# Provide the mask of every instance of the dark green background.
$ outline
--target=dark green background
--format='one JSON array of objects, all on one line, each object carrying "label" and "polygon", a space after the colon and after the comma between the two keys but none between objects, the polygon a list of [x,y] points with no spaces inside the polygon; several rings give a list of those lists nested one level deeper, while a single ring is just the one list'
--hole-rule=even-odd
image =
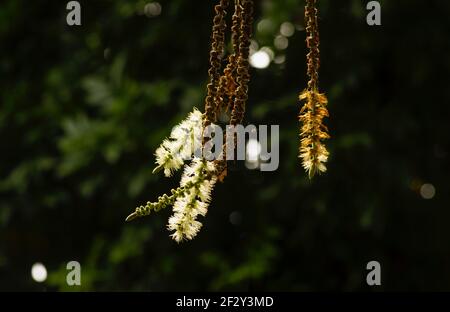
[{"label": "dark green background", "polygon": [[[66,26],[66,1],[4,0],[0,8],[0,290],[154,290],[286,290],[291,291],[450,290],[449,120],[450,2],[442,0],[382,1],[382,26],[367,26],[365,3],[361,0],[320,0],[321,57],[321,88],[329,98],[330,118],[326,120],[332,137],[327,143],[331,154],[327,174],[309,181],[297,157],[299,124],[297,94],[306,86],[305,51],[303,24],[303,0],[256,1],[255,25],[262,19],[269,19],[274,27],[255,32],[255,40],[262,46],[272,47],[277,55],[286,55],[286,63],[261,70],[252,69],[246,124],[280,124],[280,168],[274,172],[249,171],[241,163],[231,164],[225,183],[217,185],[204,225],[196,240],[178,245],[169,238],[166,228],[169,209],[126,225],[123,218],[136,207],[177,185],[179,176],[172,179],[150,174],[154,166],[154,150],[171,129],[195,106],[202,109],[207,77],[210,30],[215,1],[161,0],[162,15],[150,18],[140,13],[146,1],[82,1],[82,26]],[[287,21],[301,26],[289,40],[288,50],[278,51],[272,45],[281,23]],[[382,264],[382,286],[370,289],[366,284],[366,264],[373,259]],[[78,260],[82,267],[82,287],[68,287],[65,283],[67,261]],[[31,280],[30,269],[35,261],[46,264],[50,277],[41,285]],[[426,201],[418,191],[423,183],[434,184],[436,196]],[[233,211],[241,215],[241,224],[235,226],[228,220]]]}]

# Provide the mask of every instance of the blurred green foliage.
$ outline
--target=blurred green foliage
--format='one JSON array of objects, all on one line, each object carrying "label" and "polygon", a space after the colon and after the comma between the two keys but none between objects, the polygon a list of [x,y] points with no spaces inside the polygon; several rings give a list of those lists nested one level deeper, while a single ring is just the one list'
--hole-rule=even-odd
[{"label": "blurred green foliage", "polygon": [[[213,11],[213,1],[161,0],[162,14],[153,18],[144,15],[146,1],[82,0],[82,26],[70,27],[65,24],[66,1],[44,1],[4,0],[0,6],[0,290],[125,290],[129,291],[202,290],[369,290],[365,283],[366,263],[374,259],[382,263],[382,290],[450,290],[449,199],[449,135],[448,118],[450,58],[448,38],[450,3],[443,1],[382,1],[382,27],[367,27],[365,0],[320,1],[321,61],[321,89],[329,96],[330,160],[328,173],[309,182],[297,157],[299,124],[297,94],[306,86],[303,1],[256,1],[255,41],[286,60],[262,70],[253,69],[246,123],[280,125],[280,168],[274,172],[249,171],[241,163],[232,163],[225,183],[218,185],[202,230],[194,241],[178,245],[169,238],[165,225],[171,212],[167,210],[127,225],[123,218],[139,204],[153,199],[177,184],[177,177],[171,180],[152,174],[155,147],[194,106],[202,108],[207,75],[210,29]],[[273,41],[282,23],[288,21],[297,26],[286,50],[276,50]],[[82,287],[66,286],[66,262],[78,260],[82,268]],[[43,262],[51,274],[42,285],[31,280],[30,268],[34,262]],[[422,183],[432,183],[437,190],[434,198],[427,200],[419,196]],[[230,223],[230,213],[238,214],[240,223]]]}]

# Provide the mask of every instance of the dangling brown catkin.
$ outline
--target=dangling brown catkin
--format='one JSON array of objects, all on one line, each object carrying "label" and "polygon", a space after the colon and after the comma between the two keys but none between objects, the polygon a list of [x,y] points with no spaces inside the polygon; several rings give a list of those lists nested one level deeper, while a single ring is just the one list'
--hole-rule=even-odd
[{"label": "dangling brown catkin", "polygon": [[218,95],[217,99],[219,104],[217,114],[221,111],[231,112],[233,107],[234,100],[234,96],[237,86],[236,80],[236,76],[237,58],[239,54],[239,39],[240,35],[241,15],[242,8],[240,4],[239,5],[240,0],[235,0],[235,4],[234,13],[232,17],[232,25],[231,30],[232,34],[231,36],[233,49],[233,53],[229,55],[228,59],[228,63],[225,69],[223,74],[220,78],[218,90]]},{"label": "dangling brown catkin", "polygon": [[235,99],[231,116],[230,125],[236,125],[242,123],[245,111],[246,102],[248,98],[248,84],[250,79],[249,68],[249,55],[250,39],[252,34],[253,12],[253,0],[243,0],[242,3],[243,10],[242,11],[242,20],[240,28],[239,47],[239,54],[237,60],[237,84],[238,86],[236,90]]},{"label": "dangling brown catkin", "polygon": [[[229,58],[229,63],[224,73],[225,79],[222,81],[227,82],[227,105],[231,114],[229,125],[237,125],[242,123],[245,111],[246,102],[248,98],[248,84],[250,79],[249,68],[249,55],[250,39],[252,34],[253,12],[253,0],[235,0],[235,12],[233,16],[232,37],[234,52]],[[219,177],[223,178],[226,174],[226,160],[217,162]],[[223,147],[223,154],[226,158],[226,146],[229,141],[236,143],[236,137],[226,138],[226,142]]]},{"label": "dangling brown catkin", "polygon": [[307,55],[307,74],[309,79],[307,89],[300,94],[299,99],[306,101],[300,112],[299,118],[302,123],[301,131],[300,135],[301,139],[299,152],[302,159],[303,166],[311,179],[317,173],[326,171],[325,163],[328,159],[329,154],[325,146],[322,141],[329,138],[327,127],[323,125],[323,118],[328,116],[326,95],[320,93],[318,87],[318,75],[320,64],[320,55],[319,46],[320,40],[318,26],[318,11],[316,7],[316,0],[306,0],[305,17],[307,38],[306,40],[309,51]]},{"label": "dangling brown catkin", "polygon": [[305,14],[307,38],[306,40],[309,51],[307,55],[307,73],[309,78],[308,85],[308,90],[312,91],[318,89],[318,73],[320,65],[320,54],[319,47],[320,41],[318,27],[318,23],[317,19],[318,11],[316,7],[316,0],[308,0],[305,9]]},{"label": "dangling brown catkin", "polygon": [[221,65],[221,59],[223,55],[226,25],[225,17],[226,15],[226,10],[229,4],[229,0],[220,0],[219,4],[215,6],[215,16],[213,22],[213,27],[211,39],[210,64],[210,68],[208,72],[209,78],[209,82],[207,86],[207,95],[205,99],[205,112],[204,127],[216,122],[217,118],[217,102],[216,102]]}]

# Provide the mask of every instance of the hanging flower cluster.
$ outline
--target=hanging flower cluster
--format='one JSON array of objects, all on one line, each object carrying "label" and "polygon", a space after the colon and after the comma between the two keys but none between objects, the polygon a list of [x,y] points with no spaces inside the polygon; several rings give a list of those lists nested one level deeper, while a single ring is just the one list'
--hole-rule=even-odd
[{"label": "hanging flower cluster", "polygon": [[319,51],[318,11],[316,7],[316,0],[307,0],[305,11],[305,17],[307,37],[306,41],[309,52],[307,55],[307,72],[309,79],[307,89],[300,94],[299,99],[306,102],[300,112],[299,118],[302,123],[300,135],[301,139],[299,153],[299,157],[302,158],[303,167],[307,171],[310,178],[319,173],[326,171],[325,163],[327,162],[329,153],[322,141],[329,138],[327,127],[323,123],[323,118],[328,117],[327,104],[327,97],[318,91],[318,73],[320,64]]},{"label": "hanging flower cluster", "polygon": [[192,239],[197,233],[202,225],[197,219],[198,215],[205,216],[211,199],[211,193],[216,182],[218,169],[217,161],[208,161],[202,158],[194,157],[190,164],[184,166],[184,170],[179,187],[171,190],[171,195],[166,194],[159,196],[157,202],[149,202],[136,208],[134,212],[127,217],[125,221],[130,221],[138,217],[149,215],[153,211],[157,211],[168,206],[173,206],[173,215],[169,220],[168,229],[175,232],[171,236],[175,241],[180,242],[185,239]]},{"label": "hanging flower cluster", "polygon": [[196,236],[202,225],[197,219],[197,215],[205,216],[211,199],[211,192],[217,179],[215,175],[216,169],[214,162],[207,161],[197,158],[192,161],[190,165],[185,167],[185,169],[180,184],[185,190],[182,195],[177,198],[173,206],[174,215],[169,220],[168,229],[174,231],[172,236],[175,241],[180,242],[185,238],[189,240]]},{"label": "hanging flower cluster", "polygon": [[198,109],[194,108],[193,112],[190,113],[187,118],[178,125],[174,127],[168,139],[165,139],[155,153],[157,166],[152,172],[155,173],[164,168],[164,176],[169,177],[184,164],[184,161],[191,158],[196,149],[200,147],[202,134],[202,125],[203,119],[202,114]]},{"label": "hanging flower cluster", "polygon": [[[127,217],[126,221],[130,221],[138,217],[149,215],[153,211],[157,211],[168,206],[173,206],[173,214],[170,218],[167,227],[172,232],[171,237],[177,242],[193,239],[203,225],[196,217],[206,215],[211,198],[211,193],[217,180],[222,181],[226,175],[225,146],[223,150],[222,159],[211,161],[197,156],[197,147],[200,146],[200,150],[209,142],[203,138],[203,129],[217,121],[217,117],[221,110],[227,111],[230,117],[230,124],[236,125],[242,122],[244,115],[248,89],[249,76],[249,49],[253,18],[253,0],[235,0],[235,9],[232,19],[232,38],[233,52],[228,59],[228,64],[221,73],[221,64],[225,48],[226,10],[229,4],[229,0],[220,0],[219,4],[215,6],[215,16],[213,22],[212,39],[210,57],[209,81],[207,87],[207,95],[205,101],[205,111],[203,115],[196,109],[183,121],[172,130],[169,138],[164,140],[160,147],[155,152],[157,166],[153,173],[163,169],[165,176],[169,177],[184,165],[184,169],[179,187],[171,190],[170,195],[166,194],[159,196],[156,202],[149,202],[136,208],[134,212]],[[186,159],[193,159],[189,164],[184,164]]]},{"label": "hanging flower cluster", "polygon": [[303,166],[311,178],[316,174],[327,171],[324,163],[327,162],[329,154],[322,140],[329,138],[326,127],[322,123],[322,119],[328,116],[328,112],[325,106],[327,102],[325,95],[318,92],[310,91],[305,91],[299,96],[300,100],[305,100],[306,104],[302,108],[300,112],[300,119],[303,123],[301,130],[302,140],[301,138],[300,156],[303,160]]}]

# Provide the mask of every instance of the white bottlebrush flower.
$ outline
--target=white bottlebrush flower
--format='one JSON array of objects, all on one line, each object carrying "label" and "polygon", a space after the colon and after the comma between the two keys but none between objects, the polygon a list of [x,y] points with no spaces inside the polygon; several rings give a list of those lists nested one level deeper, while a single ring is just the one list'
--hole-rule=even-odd
[{"label": "white bottlebrush flower", "polygon": [[195,237],[202,225],[197,219],[198,215],[205,216],[207,211],[211,196],[210,195],[216,181],[216,168],[213,162],[208,161],[198,158],[194,158],[190,165],[185,167],[181,181],[180,186],[185,187],[190,186],[182,195],[176,199],[173,208],[174,214],[169,220],[168,229],[175,232],[171,236],[175,241],[179,242],[185,239],[191,239]]},{"label": "white bottlebrush flower", "polygon": [[164,175],[168,177],[172,175],[172,173],[180,168],[184,164],[184,160],[190,159],[194,153],[196,149],[201,147],[202,133],[202,126],[203,116],[201,112],[194,107],[194,111],[190,113],[187,118],[178,125],[173,128],[169,138],[164,140],[162,144],[158,148],[155,153],[157,166],[154,171],[155,172],[161,169],[164,169]]}]

